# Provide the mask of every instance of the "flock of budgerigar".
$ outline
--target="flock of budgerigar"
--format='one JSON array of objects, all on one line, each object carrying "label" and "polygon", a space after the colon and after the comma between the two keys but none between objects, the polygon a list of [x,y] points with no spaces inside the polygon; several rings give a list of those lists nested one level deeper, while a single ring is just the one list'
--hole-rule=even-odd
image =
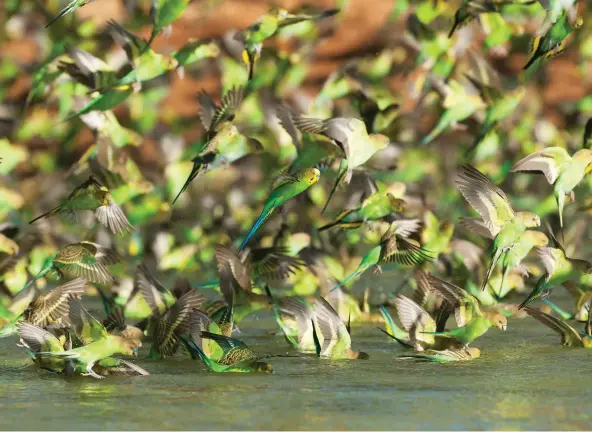
[{"label": "flock of budgerigar", "polygon": [[[469,362],[482,356],[474,342],[493,328],[504,332],[514,319],[532,317],[560,335],[563,346],[592,348],[592,263],[585,260],[589,216],[585,195],[592,185],[585,176],[592,170],[591,123],[571,113],[577,134],[537,120],[536,87],[547,69],[578,35],[588,6],[576,0],[462,0],[455,5],[439,0],[418,1],[392,14],[406,14],[405,27],[372,54],[347,61],[325,79],[313,97],[299,89],[315,61],[315,47],[337,27],[347,1],[338,9],[309,8],[296,13],[275,6],[249,26],[216,39],[190,41],[169,55],[156,51],[154,42],[169,36],[172,24],[185,13],[189,0],[153,0],[148,16],[152,28],[146,40],[113,20],[89,37],[73,12],[91,0],[74,0],[55,16],[43,9],[52,43],[46,58],[37,65],[17,123],[8,139],[0,140],[3,174],[0,242],[1,260],[0,336],[13,338],[39,368],[63,376],[150,375],[132,359],[148,343],[150,359],[186,355],[213,372],[273,372],[271,355],[253,352],[236,334],[241,320],[263,309],[272,314],[294,357],[310,355],[335,361],[372,360],[372,353],[356,351],[350,325],[362,322],[380,323],[385,343],[399,343],[395,361]],[[182,80],[216,65],[223,90],[218,97],[202,90],[197,97],[200,111],[180,119],[158,107],[167,94],[167,78]],[[517,72],[493,67],[504,51],[515,49],[524,33],[531,38],[531,50]],[[18,143],[45,136],[59,145],[38,154]],[[573,299],[573,308],[562,310],[550,295],[562,285]],[[105,312],[90,313],[83,305],[87,296],[100,296]],[[75,150],[76,138],[91,130],[92,144],[81,152]],[[113,42],[121,48],[118,66],[104,54]],[[382,273],[371,277],[385,283],[373,290],[363,273]],[[25,181],[35,170],[44,173],[46,181]],[[136,162],[157,148],[156,162]],[[535,34],[528,34],[522,22],[538,22]],[[403,77],[404,86],[393,89],[391,77]]]}]

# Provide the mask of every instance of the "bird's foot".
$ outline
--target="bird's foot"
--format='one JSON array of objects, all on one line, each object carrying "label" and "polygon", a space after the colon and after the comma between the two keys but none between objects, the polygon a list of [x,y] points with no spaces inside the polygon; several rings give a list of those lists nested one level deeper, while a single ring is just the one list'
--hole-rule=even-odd
[{"label": "bird's foot", "polygon": [[142,89],[142,83],[139,81],[137,81],[132,84],[132,88],[134,92],[135,93],[139,93]]},{"label": "bird's foot", "polygon": [[573,203],[577,200],[576,199],[574,191],[572,191],[567,195],[568,199],[568,202]]},{"label": "bird's foot", "polygon": [[162,28],[162,34],[167,38],[169,38],[172,33],[172,25],[170,24]]},{"label": "bird's foot", "polygon": [[383,272],[382,267],[378,265],[376,267],[375,265],[374,271],[373,269],[374,273],[375,274],[382,274]]},{"label": "bird's foot", "polygon": [[101,375],[97,374],[93,371],[91,370],[90,372],[86,373],[81,373],[81,376],[90,376],[96,379],[104,379],[105,377]]},{"label": "bird's foot", "polygon": [[541,292],[540,298],[542,299],[546,299],[550,297],[551,291],[549,288],[544,288]]}]

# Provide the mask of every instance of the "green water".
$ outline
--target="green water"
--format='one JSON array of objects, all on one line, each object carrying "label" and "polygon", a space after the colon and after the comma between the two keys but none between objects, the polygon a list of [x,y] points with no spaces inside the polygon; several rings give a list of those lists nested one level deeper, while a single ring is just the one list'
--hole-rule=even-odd
[{"label": "green water", "polygon": [[[592,381],[590,377],[592,350],[561,348],[557,335],[530,318],[510,320],[506,333],[493,329],[474,344],[482,349],[482,358],[469,363],[439,365],[398,360],[395,355],[404,352],[371,325],[353,327],[354,348],[369,352],[370,361],[325,361],[313,357],[272,359],[275,374],[214,374],[206,372],[200,363],[182,357],[160,361],[145,360],[147,347],[143,347],[138,363],[150,372],[152,376],[131,378],[113,377],[98,381],[88,377],[62,378],[34,368],[14,338],[0,341],[0,429],[363,429],[589,429],[592,424]],[[288,353],[284,339],[269,334],[274,328],[267,314],[263,313],[243,321],[240,337],[259,353]]]}]

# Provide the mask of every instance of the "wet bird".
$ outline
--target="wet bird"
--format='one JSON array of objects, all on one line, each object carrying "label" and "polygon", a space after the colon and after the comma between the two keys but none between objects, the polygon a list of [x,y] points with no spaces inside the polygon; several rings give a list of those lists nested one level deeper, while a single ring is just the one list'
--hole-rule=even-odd
[{"label": "wet bird", "polygon": [[563,212],[566,196],[570,196],[572,201],[575,201],[575,196],[573,190],[584,178],[592,169],[592,150],[586,149],[582,149],[578,151],[571,157],[563,147],[550,147],[530,155],[520,160],[511,168],[511,172],[532,172],[543,173],[549,184],[553,185],[555,198],[557,203],[561,228],[563,228]]},{"label": "wet bird", "polygon": [[289,297],[273,298],[273,310],[275,319],[283,334],[287,342],[294,348],[300,352],[307,353],[316,353],[316,349],[313,334],[312,320],[314,315],[312,307],[303,299],[291,296]]},{"label": "wet bird", "polygon": [[576,259],[568,257],[563,247],[551,232],[551,237],[555,247],[544,247],[538,248],[539,255],[545,269],[545,273],[538,281],[536,286],[518,308],[521,309],[540,297],[546,298],[550,293],[551,289],[555,286],[564,284],[567,285],[573,281],[578,280],[582,274],[588,274],[592,273],[592,264],[588,261],[580,259]]},{"label": "wet bird", "polygon": [[213,340],[218,343],[224,351],[223,355],[217,362],[206,355],[200,346],[193,341],[191,337],[186,335],[181,340],[194,359],[200,358],[209,371],[216,372],[240,372],[244,373],[255,372],[260,372],[269,373],[273,372],[273,368],[271,364],[261,361],[264,357],[256,356],[246,344],[239,340],[207,332],[202,332],[202,337]]},{"label": "wet bird", "polygon": [[77,369],[85,371],[81,375],[87,375],[100,380],[105,377],[93,371],[94,365],[98,362],[114,355],[119,354],[130,356],[135,354],[137,350],[142,345],[140,338],[141,333],[133,332],[129,334],[116,335],[108,333],[104,326],[88,313],[78,302],[71,302],[71,318],[78,337],[86,344],[84,346],[63,351],[40,351],[35,353],[36,356],[46,356],[62,358],[66,360],[70,360],[75,364]]},{"label": "wet bird", "polygon": [[282,175],[278,183],[274,188],[267,200],[260,215],[240,245],[238,250],[241,251],[245,248],[248,242],[255,233],[273,213],[276,209],[280,207],[287,201],[305,191],[319,180],[320,172],[317,168],[309,168],[293,176],[289,175]]},{"label": "wet bird", "polygon": [[523,308],[529,315],[553,330],[561,336],[561,342],[562,346],[592,348],[592,329],[591,318],[589,318],[584,331],[579,332],[561,319],[534,308],[528,307]]},{"label": "wet bird", "polygon": [[89,179],[73,190],[65,201],[57,207],[50,211],[37,217],[28,223],[33,223],[40,219],[64,213],[74,213],[77,211],[93,211],[98,221],[109,229],[114,235],[120,235],[134,230],[122,210],[115,202],[110,192],[107,187],[103,186],[91,175]]},{"label": "wet bird", "polygon": [[455,317],[458,328],[451,330],[439,332],[430,332],[430,334],[442,336],[455,339],[466,347],[473,341],[487,332],[490,328],[495,327],[505,331],[507,326],[507,318],[495,310],[489,311],[484,311],[481,306],[480,302],[473,296],[463,289],[436,277],[432,275],[428,275],[428,282],[433,292],[446,300],[455,310]]},{"label": "wet bird", "polygon": [[327,358],[335,360],[350,359],[359,359],[364,360],[369,359],[368,353],[353,351],[351,348],[351,337],[350,332],[337,313],[329,303],[323,298],[316,298],[314,304],[313,333],[316,349],[317,356],[323,358]]},{"label": "wet bird", "polygon": [[489,279],[499,259],[511,249],[517,242],[526,229],[540,226],[540,219],[536,214],[527,211],[515,212],[512,207],[505,193],[474,167],[467,165],[463,165],[456,181],[457,186],[463,196],[474,209],[479,213],[486,228],[494,239],[491,255],[492,259],[486,275],[481,287],[482,291],[486,287]]}]

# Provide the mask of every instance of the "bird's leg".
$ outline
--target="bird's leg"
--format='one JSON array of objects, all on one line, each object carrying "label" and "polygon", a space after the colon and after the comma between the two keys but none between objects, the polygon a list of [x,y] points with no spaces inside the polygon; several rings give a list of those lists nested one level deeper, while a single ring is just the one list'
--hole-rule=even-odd
[{"label": "bird's leg", "polygon": [[104,379],[105,377],[94,372],[92,369],[95,363],[96,362],[91,362],[93,363],[89,363],[86,368],[87,373],[83,373],[80,375],[85,376],[90,376],[96,379]]},{"label": "bird's leg", "polygon": [[546,287],[541,291],[540,298],[543,299],[547,299],[549,296],[550,298],[551,291],[548,287]]},{"label": "bird's leg", "polygon": [[373,270],[374,274],[378,274],[378,273],[382,274],[383,272],[382,267],[380,265],[376,265]]},{"label": "bird's leg", "polygon": [[142,83],[138,80],[137,80],[132,84],[132,88],[135,94],[141,92],[142,88]]},{"label": "bird's leg", "polygon": [[169,38],[172,33],[172,25],[170,24],[165,26],[161,29],[162,33],[166,38]]}]

